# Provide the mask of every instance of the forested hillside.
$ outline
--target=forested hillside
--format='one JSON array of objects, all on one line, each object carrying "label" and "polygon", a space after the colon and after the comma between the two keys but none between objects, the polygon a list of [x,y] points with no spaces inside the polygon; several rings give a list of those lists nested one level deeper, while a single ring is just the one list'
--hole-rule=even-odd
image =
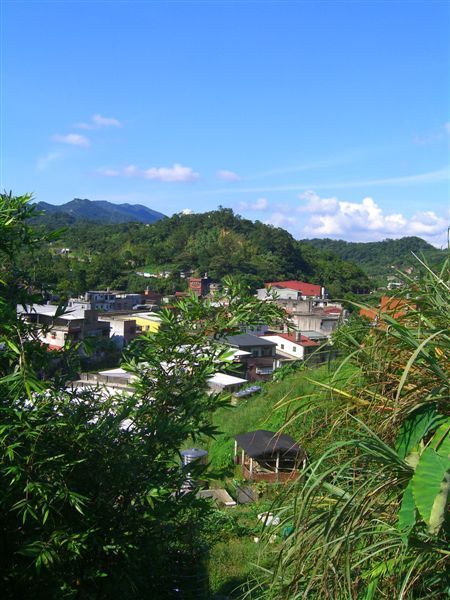
[{"label": "forested hillside", "polygon": [[323,239],[304,240],[308,244],[318,249],[331,252],[342,259],[356,263],[369,275],[377,277],[384,277],[390,274],[395,274],[395,269],[417,269],[418,264],[412,253],[425,256],[430,265],[434,265],[443,259],[445,251],[436,248],[419,237],[412,236],[399,239],[388,239],[378,242],[347,242],[343,240]]},{"label": "forested hillside", "polygon": [[[178,214],[152,224],[128,223],[109,225],[87,222],[75,222],[63,232],[57,244],[49,244],[34,255],[24,254],[21,261],[22,268],[31,273],[36,286],[56,290],[62,293],[79,293],[89,288],[109,286],[126,289],[141,289],[150,284],[153,289],[168,292],[183,288],[185,281],[179,277],[180,271],[192,270],[202,276],[206,271],[212,279],[219,281],[226,275],[236,275],[255,289],[266,281],[285,279],[303,279],[326,286],[334,297],[338,297],[350,292],[356,293],[370,288],[370,283],[364,272],[356,265],[341,259],[337,256],[296,240],[286,230],[241,218],[230,209],[221,209],[207,213],[186,215]],[[168,279],[144,278],[136,275],[136,271],[157,271],[163,269],[173,273]],[[71,253],[60,255],[60,248],[69,248]]]}]

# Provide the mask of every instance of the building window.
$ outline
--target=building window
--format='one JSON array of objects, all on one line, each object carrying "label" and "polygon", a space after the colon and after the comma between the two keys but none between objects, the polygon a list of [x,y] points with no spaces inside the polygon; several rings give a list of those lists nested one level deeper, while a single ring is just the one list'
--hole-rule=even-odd
[{"label": "building window", "polygon": [[280,348],[281,346],[281,350],[284,350],[284,346],[285,348],[284,344],[281,344]]},{"label": "building window", "polygon": [[292,348],[293,352],[296,352],[297,349],[296,346],[293,346],[293,350]]}]

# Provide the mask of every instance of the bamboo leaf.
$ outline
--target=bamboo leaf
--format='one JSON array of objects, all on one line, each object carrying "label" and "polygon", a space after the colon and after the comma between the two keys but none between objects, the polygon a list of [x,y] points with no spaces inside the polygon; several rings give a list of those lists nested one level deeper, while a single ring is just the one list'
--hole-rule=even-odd
[{"label": "bamboo leaf", "polygon": [[398,400],[411,368],[414,363],[419,355],[430,341],[434,338],[440,334],[445,332],[445,330],[440,330],[431,335],[420,343],[409,359],[403,372],[398,386],[396,396],[396,400]]}]

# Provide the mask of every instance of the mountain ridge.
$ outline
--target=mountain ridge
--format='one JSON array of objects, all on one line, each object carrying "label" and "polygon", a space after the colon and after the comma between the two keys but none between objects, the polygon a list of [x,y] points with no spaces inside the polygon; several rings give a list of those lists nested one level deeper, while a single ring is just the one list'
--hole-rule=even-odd
[{"label": "mountain ridge", "polygon": [[395,270],[403,271],[418,268],[418,261],[414,258],[413,253],[419,256],[423,255],[428,262],[432,265],[437,263],[443,258],[446,251],[437,248],[428,242],[417,236],[407,236],[397,239],[386,239],[381,241],[365,242],[350,242],[343,240],[336,240],[328,238],[316,238],[301,241],[320,250],[330,252],[342,259],[356,263],[370,275],[377,276],[395,275]]},{"label": "mountain ridge", "polygon": [[59,205],[55,205],[45,202],[39,202],[35,205],[37,210],[45,212],[37,218],[41,221],[50,221],[55,217],[70,224],[81,220],[111,224],[131,222],[138,222],[148,224],[154,223],[166,217],[165,215],[159,212],[140,204],[131,204],[127,203],[119,204],[115,204],[105,200],[94,200],[76,198],[66,203]]}]

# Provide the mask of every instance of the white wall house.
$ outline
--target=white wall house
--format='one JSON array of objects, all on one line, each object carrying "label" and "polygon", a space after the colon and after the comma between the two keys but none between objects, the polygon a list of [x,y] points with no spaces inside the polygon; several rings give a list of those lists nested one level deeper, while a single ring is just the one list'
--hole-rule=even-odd
[{"label": "white wall house", "polygon": [[297,332],[291,333],[267,335],[263,337],[275,343],[277,352],[276,369],[288,360],[302,360],[318,348],[320,344]]}]

